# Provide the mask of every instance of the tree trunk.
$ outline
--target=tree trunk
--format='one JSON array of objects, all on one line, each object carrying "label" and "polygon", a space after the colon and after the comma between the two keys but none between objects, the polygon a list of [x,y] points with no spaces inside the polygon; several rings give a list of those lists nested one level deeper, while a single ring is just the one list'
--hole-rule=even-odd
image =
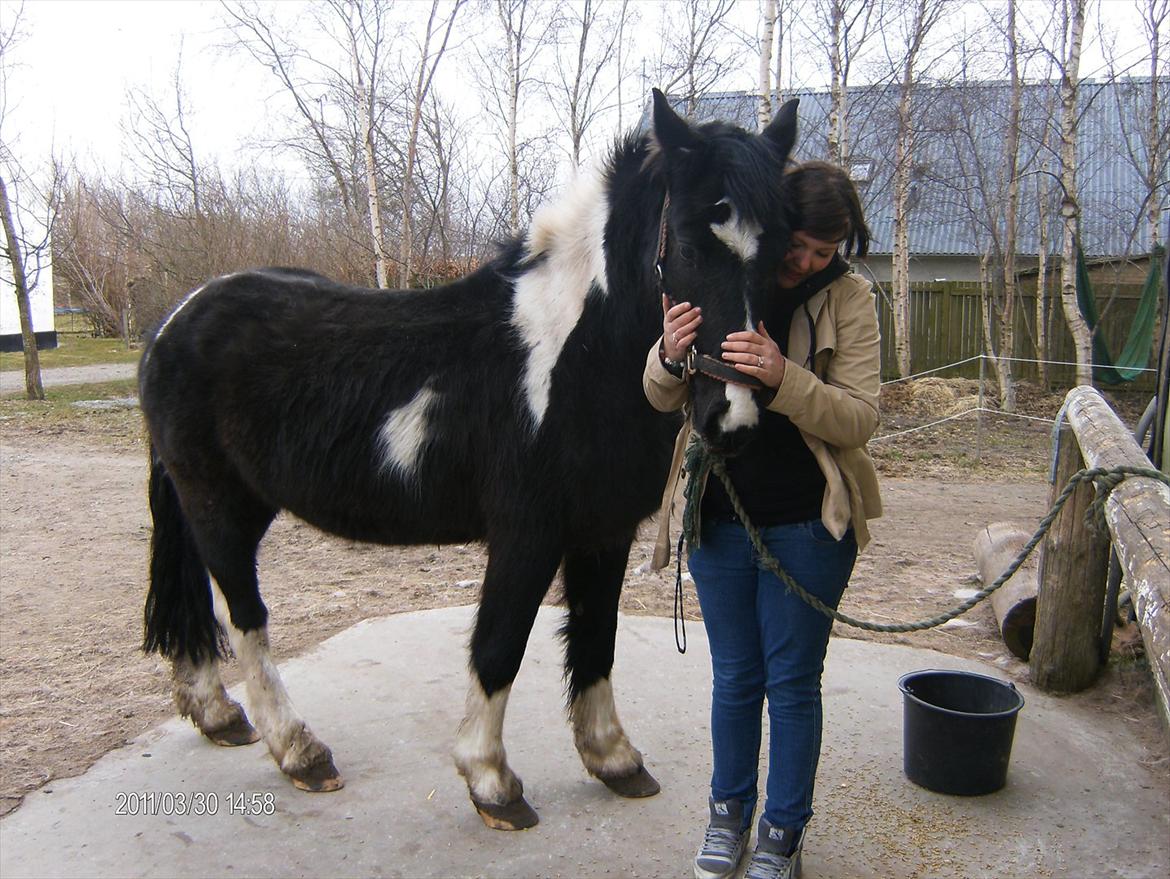
[{"label": "tree trunk", "polygon": [[918,43],[917,39],[912,39],[903,62],[895,140],[893,192],[894,199],[892,275],[895,351],[899,375],[904,378],[910,375],[912,359],[908,229],[909,225],[909,199],[913,161],[913,135],[911,115],[911,106],[914,87],[914,66]]},{"label": "tree trunk", "polygon": [[830,15],[830,50],[829,57],[831,77],[830,90],[830,105],[828,139],[828,161],[844,167],[845,140],[844,136],[846,95],[843,80],[843,66],[841,46],[844,11],[840,0],[832,0]]},{"label": "tree trunk", "polygon": [[1045,163],[1037,177],[1038,225],[1038,257],[1035,314],[1036,340],[1036,358],[1038,362],[1038,375],[1041,388],[1048,388],[1048,304],[1047,286],[1049,239],[1048,234],[1047,185],[1047,167]]},{"label": "tree trunk", "polygon": [[1161,215],[1164,195],[1159,197],[1158,188],[1164,185],[1164,172],[1166,165],[1160,118],[1159,74],[1160,52],[1160,31],[1166,17],[1166,6],[1157,7],[1158,0],[1148,0],[1146,12],[1146,26],[1150,55],[1150,99],[1146,151],[1148,166],[1146,185],[1149,195],[1149,206],[1147,212],[1151,248],[1151,252],[1160,245],[1161,237]]},{"label": "tree trunk", "polygon": [[1076,296],[1076,250],[1079,222],[1076,175],[1077,100],[1079,81],[1079,67],[1085,15],[1085,0],[1065,0],[1064,10],[1066,45],[1060,88],[1061,116],[1060,178],[1063,190],[1061,207],[1062,227],[1061,300],[1065,319],[1074,342],[1077,365],[1077,383],[1084,385],[1092,385],[1092,345],[1090,331],[1079,309]]},{"label": "tree trunk", "polygon": [[1010,75],[1010,104],[1005,143],[1005,171],[1007,179],[1007,198],[1005,208],[1005,228],[1003,252],[1003,307],[1001,316],[998,353],[996,370],[999,377],[1001,394],[1000,409],[1005,412],[1015,412],[1015,390],[1012,359],[1015,355],[1015,308],[1017,297],[1016,258],[1017,244],[1017,217],[1019,197],[1018,161],[1022,90],[1022,83],[1019,73],[1015,26],[1016,16],[1016,0],[1009,0],[1007,37]]},{"label": "tree trunk", "polygon": [[24,351],[26,396],[30,400],[44,400],[45,396],[41,376],[38,351],[32,320],[30,296],[24,264],[25,255],[16,231],[5,181],[0,177],[0,219],[3,225],[7,254],[12,270]]},{"label": "tree trunk", "polygon": [[375,259],[376,285],[381,288],[388,288],[388,263],[384,243],[383,225],[381,216],[374,134],[374,117],[373,82],[367,88],[362,71],[356,37],[351,28],[351,59],[354,78],[355,103],[362,111],[362,146],[364,155],[371,241]]},{"label": "tree trunk", "polygon": [[758,128],[762,132],[771,120],[773,110],[771,102],[771,55],[777,12],[777,0],[765,0],[762,24],[762,34],[760,40]]}]

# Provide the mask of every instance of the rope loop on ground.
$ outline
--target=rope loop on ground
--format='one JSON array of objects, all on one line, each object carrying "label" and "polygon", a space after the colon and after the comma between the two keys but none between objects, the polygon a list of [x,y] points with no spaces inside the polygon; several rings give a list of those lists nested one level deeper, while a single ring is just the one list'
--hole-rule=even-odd
[{"label": "rope loop on ground", "polygon": [[696,436],[687,452],[688,484],[684,493],[686,501],[683,518],[683,536],[690,547],[699,545],[697,531],[699,492],[703,474],[714,473],[721,480],[737,516],[747,531],[761,564],[783,582],[787,588],[813,608],[839,622],[866,631],[892,633],[921,631],[939,626],[964,614],[991,595],[1012,577],[1042,540],[1079,484],[1089,481],[1094,483],[1096,495],[1087,513],[1094,527],[1103,527],[1105,502],[1110,492],[1130,476],[1151,478],[1170,486],[1170,476],[1150,467],[1126,465],[1110,468],[1088,468],[1080,470],[1070,478],[1033,535],[1012,562],[995,581],[953,608],[930,618],[908,623],[882,623],[858,619],[829,606],[806,590],[783,569],[764,543],[759,531],[751,522],[727,473],[723,457],[710,449],[702,439]]}]

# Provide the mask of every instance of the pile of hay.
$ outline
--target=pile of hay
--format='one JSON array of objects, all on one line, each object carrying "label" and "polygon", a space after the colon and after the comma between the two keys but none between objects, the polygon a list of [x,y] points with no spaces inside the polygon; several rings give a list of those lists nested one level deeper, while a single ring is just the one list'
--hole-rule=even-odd
[{"label": "pile of hay", "polygon": [[[882,390],[881,405],[884,412],[922,418],[941,418],[956,415],[979,407],[979,382],[973,379],[928,377],[884,386]],[[993,389],[985,387],[984,407],[995,407],[998,399]]]}]

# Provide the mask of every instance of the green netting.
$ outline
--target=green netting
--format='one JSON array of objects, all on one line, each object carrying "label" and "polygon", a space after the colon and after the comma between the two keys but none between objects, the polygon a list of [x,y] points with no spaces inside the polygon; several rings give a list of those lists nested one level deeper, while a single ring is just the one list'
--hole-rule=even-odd
[{"label": "green netting", "polygon": [[1119,356],[1113,359],[1102,333],[1097,331],[1099,320],[1095,299],[1085,264],[1083,251],[1078,242],[1076,258],[1076,281],[1078,305],[1093,337],[1093,378],[1106,384],[1115,385],[1134,380],[1148,364],[1157,314],[1158,296],[1162,280],[1162,263],[1165,253],[1162,247],[1157,247],[1151,255],[1150,267],[1126,342]]}]

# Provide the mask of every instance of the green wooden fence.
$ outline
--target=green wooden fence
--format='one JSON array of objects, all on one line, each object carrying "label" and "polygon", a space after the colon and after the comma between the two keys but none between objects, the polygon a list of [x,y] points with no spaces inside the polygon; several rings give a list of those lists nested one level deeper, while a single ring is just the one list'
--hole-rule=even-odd
[{"label": "green wooden fence", "polygon": [[[911,285],[911,371],[915,374],[955,364],[984,353],[981,298],[978,282],[916,282]],[[1100,294],[1101,305],[1106,307],[1099,330],[1104,332],[1109,349],[1115,353],[1121,350],[1128,335],[1141,293],[1140,285],[1124,284]],[[1048,286],[1048,361],[1075,362],[1075,350],[1061,310],[1058,279],[1050,278]],[[1024,289],[1016,311],[1016,358],[1037,360],[1035,341],[1035,293]],[[898,378],[889,285],[883,285],[878,291],[879,322],[882,336],[882,379]],[[1067,388],[1076,384],[1076,367],[1051,365],[1047,368],[1049,385],[1055,388]],[[979,377],[980,363],[976,360],[938,373],[942,377]],[[1039,378],[1038,364],[1016,362],[1013,371],[1015,377],[1035,381]],[[1135,390],[1153,390],[1154,376],[1148,372],[1127,386]],[[1151,352],[1150,366],[1155,366]]]}]

